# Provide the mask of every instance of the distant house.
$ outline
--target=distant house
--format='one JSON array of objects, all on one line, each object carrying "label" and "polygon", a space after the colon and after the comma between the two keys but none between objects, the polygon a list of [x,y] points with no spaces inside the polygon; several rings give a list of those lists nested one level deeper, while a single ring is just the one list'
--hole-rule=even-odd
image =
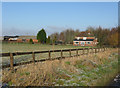
[{"label": "distant house", "polygon": [[76,46],[96,46],[98,42],[97,41],[97,37],[96,39],[93,35],[92,36],[90,32],[82,32],[78,35],[77,35],[73,41],[73,45]]}]

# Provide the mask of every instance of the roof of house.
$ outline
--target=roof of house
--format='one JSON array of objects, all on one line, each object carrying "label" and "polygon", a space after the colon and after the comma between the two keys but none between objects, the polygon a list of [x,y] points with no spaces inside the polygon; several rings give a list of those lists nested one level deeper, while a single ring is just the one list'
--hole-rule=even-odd
[{"label": "roof of house", "polygon": [[[86,37],[87,40],[88,39],[95,39],[95,37]],[[75,39],[79,39],[77,38],[81,39],[86,38],[84,37],[75,37]]]}]

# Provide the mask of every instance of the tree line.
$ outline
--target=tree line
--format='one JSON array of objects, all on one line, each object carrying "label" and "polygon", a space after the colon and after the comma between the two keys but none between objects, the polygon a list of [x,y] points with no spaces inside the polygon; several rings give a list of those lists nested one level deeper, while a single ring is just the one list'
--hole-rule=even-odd
[{"label": "tree line", "polygon": [[[91,26],[89,27],[83,32],[87,33],[89,30],[90,34],[91,35],[85,35],[86,37],[90,36],[92,37],[96,37],[98,40],[98,44],[99,46],[106,45],[118,46],[119,42],[118,44],[118,32],[119,34],[118,30],[120,30],[120,27],[114,27],[110,29],[111,28],[105,28],[99,27],[101,26],[94,28],[96,27],[91,27]],[[67,29],[59,33],[58,32],[54,33],[49,36],[48,37],[47,39],[46,34],[46,33],[44,29],[41,29],[37,34],[37,38],[40,43],[45,44],[54,44],[58,43],[65,44],[72,44],[75,37],[76,36],[77,36],[81,33],[84,31],[80,31],[78,28],[77,30],[71,29]]]}]

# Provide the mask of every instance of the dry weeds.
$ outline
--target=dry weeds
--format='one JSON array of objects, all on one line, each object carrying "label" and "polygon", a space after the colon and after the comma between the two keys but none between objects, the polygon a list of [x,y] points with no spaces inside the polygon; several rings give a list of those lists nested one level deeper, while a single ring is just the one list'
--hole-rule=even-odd
[{"label": "dry weeds", "polygon": [[[91,67],[89,68],[91,69],[95,67],[97,66],[95,65],[103,64],[104,61],[107,60],[108,56],[113,52],[118,52],[118,49],[109,49],[104,52],[102,52],[102,51],[96,54],[91,54],[93,53],[86,55],[81,55],[77,57],[65,58],[65,59],[49,61],[41,62],[37,62],[34,64],[32,64],[34,63],[25,65],[17,66],[15,67],[16,71],[12,73],[9,69],[9,68],[3,70],[2,73],[3,71],[2,79],[3,83],[7,83],[11,85],[20,86],[52,86],[55,84],[53,83],[57,77],[58,78],[70,79],[70,77],[64,74],[58,72],[57,69],[61,68],[67,70],[68,72],[77,73],[76,67],[74,66],[78,63],[81,63],[83,65]],[[70,65],[65,63],[65,62],[69,62],[70,64]],[[95,64],[91,63],[94,62]]]}]

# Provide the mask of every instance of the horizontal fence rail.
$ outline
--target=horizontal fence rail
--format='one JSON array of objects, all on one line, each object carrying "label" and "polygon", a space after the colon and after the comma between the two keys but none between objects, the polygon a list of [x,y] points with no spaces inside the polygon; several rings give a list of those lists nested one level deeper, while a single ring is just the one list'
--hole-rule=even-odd
[{"label": "horizontal fence rail", "polygon": [[[82,55],[90,53],[96,53],[102,51],[104,51],[108,48],[103,47],[101,48],[85,48],[71,49],[56,50],[41,51],[27,52],[21,52],[7,53],[0,53],[0,57],[10,57],[10,65],[2,66],[3,68],[10,67],[11,71],[12,70],[14,69],[14,65],[15,66],[21,65],[33,62],[34,63],[38,61],[44,61],[49,60],[59,59],[66,58],[63,56],[63,52],[69,52],[69,57],[72,57],[71,52],[72,51],[76,51],[76,55],[74,56],[78,56],[81,55],[77,52],[80,50],[82,50]],[[33,59],[33,61],[27,62],[23,62],[18,64],[14,64],[14,56],[23,55],[28,55],[26,54],[31,54]],[[40,53],[48,53],[48,59],[36,60],[35,59],[35,54],[39,54]],[[60,55],[62,56],[55,58],[52,59],[51,57],[51,53],[54,52],[60,52]],[[86,52],[88,53],[85,53],[85,51],[86,49],[87,51]],[[92,52],[90,52],[91,49]]]},{"label": "horizontal fence rail", "polygon": [[[15,52],[11,54],[13,54],[13,56],[21,55],[32,54],[32,52]],[[48,51],[34,51],[35,54],[39,53],[43,53],[54,52],[60,52],[62,51],[60,50],[50,50]],[[0,57],[6,57],[10,56],[10,53],[0,53]],[[64,49],[65,50],[61,50],[64,52],[67,52],[71,50],[72,51],[77,51],[75,50],[77,49]],[[94,48],[80,48],[78,49],[77,50],[82,50],[85,49],[83,50],[92,49]],[[94,49],[98,49],[99,48],[95,48]]]}]

